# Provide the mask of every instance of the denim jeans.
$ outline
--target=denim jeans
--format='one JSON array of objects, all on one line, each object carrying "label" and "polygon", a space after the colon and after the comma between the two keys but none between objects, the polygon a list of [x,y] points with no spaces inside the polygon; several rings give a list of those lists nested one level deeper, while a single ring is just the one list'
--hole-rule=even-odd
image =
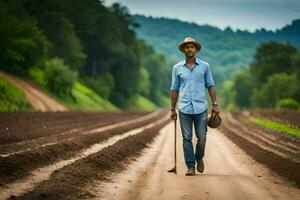
[{"label": "denim jeans", "polygon": [[[199,114],[186,114],[179,111],[179,115],[180,123],[183,139],[183,144],[184,156],[185,162],[187,167],[190,168],[195,166],[195,160],[200,160],[204,158],[206,140],[207,126],[208,115],[207,110]],[[197,142],[195,152],[194,154],[194,150],[192,142],[192,130],[193,124],[194,122],[195,133],[197,138]]]}]

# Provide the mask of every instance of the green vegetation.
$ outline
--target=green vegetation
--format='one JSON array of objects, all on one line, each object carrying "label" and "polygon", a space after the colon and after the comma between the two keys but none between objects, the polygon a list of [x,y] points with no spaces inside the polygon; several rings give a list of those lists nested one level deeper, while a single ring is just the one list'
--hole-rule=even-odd
[{"label": "green vegetation", "polygon": [[[299,33],[300,20],[295,20],[290,24],[281,29],[274,32],[261,29],[253,33],[239,30],[234,31],[229,28],[222,30],[208,25],[200,26],[193,23],[187,23],[176,20],[138,16],[131,16],[126,8],[117,3],[108,8],[103,5],[102,1],[88,0],[1,0],[0,5],[0,65],[2,70],[31,80],[62,102],[66,102],[72,108],[127,109],[169,106],[169,99],[172,65],[185,57],[177,49],[178,43],[185,37],[189,35],[194,37],[202,43],[203,48],[198,57],[210,62],[216,84],[219,98],[227,108],[242,107],[276,107],[278,101],[286,98],[290,98],[299,103],[300,95],[299,88],[300,66],[300,56],[297,49],[300,45]],[[75,89],[78,82],[83,86],[99,96],[99,98],[81,97],[86,93],[79,92]],[[295,47],[285,42],[291,42]],[[138,100],[132,100],[135,96]]]},{"label": "green vegetation", "polygon": [[284,98],[286,99],[281,99],[276,102],[276,108],[280,110],[286,109],[295,110],[299,109],[300,107],[299,103],[293,99],[289,98]]},{"label": "green vegetation", "polygon": [[138,90],[140,94],[152,101],[155,104],[159,106],[165,107],[170,104],[166,104],[165,98],[168,98],[170,93],[171,73],[172,69],[171,64],[166,64],[165,57],[159,54],[156,54],[153,48],[145,44],[144,42],[140,41],[141,57],[141,65],[142,66],[140,73],[140,81]]},{"label": "green vegetation", "polygon": [[129,99],[127,107],[132,110],[137,110],[135,111],[142,110],[152,111],[154,110],[158,107],[146,98],[140,95],[136,95]]},{"label": "green vegetation", "polygon": [[[22,8],[20,8],[16,1],[10,1],[10,4],[3,3],[1,0],[0,5],[0,47],[0,58],[1,68],[6,71],[19,75],[26,75],[28,70],[32,66],[36,65],[43,59],[47,52],[49,46],[46,37],[40,29],[38,28],[37,21],[33,18],[26,14]],[[13,13],[12,9],[17,9]]]},{"label": "green vegetation", "polygon": [[[264,96],[263,90],[268,90],[272,88],[263,86],[271,75],[275,73],[286,73],[290,75],[295,71],[295,67],[299,66],[300,59],[296,57],[297,48],[300,48],[300,19],[296,20],[281,29],[274,31],[267,31],[264,29],[257,30],[253,33],[240,30],[234,31],[229,27],[224,30],[207,25],[198,25],[194,23],[188,23],[173,19],[147,17],[139,15],[135,15],[134,20],[140,24],[140,28],[136,30],[138,37],[150,44],[159,52],[165,54],[168,62],[174,63],[184,59],[184,55],[177,49],[178,43],[182,41],[184,37],[191,36],[198,40],[202,43],[202,49],[197,56],[210,63],[216,84],[218,97],[222,104],[222,108],[231,109],[237,107],[243,108],[252,107],[262,107],[266,106],[266,102],[260,102],[261,97]],[[267,107],[274,107],[277,97],[268,104]],[[266,94],[268,103],[274,94]],[[289,98],[293,88],[289,88]],[[256,98],[252,97],[253,93],[257,93]],[[267,83],[271,85],[274,79]],[[248,72],[251,67],[252,73]],[[283,77],[286,79],[295,79]],[[260,90],[261,86],[265,88]],[[291,46],[292,43],[295,47]]]},{"label": "green vegetation", "polygon": [[261,127],[267,128],[272,130],[281,132],[300,137],[300,130],[295,128],[293,128],[285,124],[277,122],[272,121],[267,119],[259,118],[255,118],[251,121],[258,125],[263,126]]},{"label": "green vegetation", "polygon": [[71,93],[71,89],[77,79],[77,73],[73,71],[71,71],[69,67],[65,65],[62,59],[54,58],[53,59],[45,61],[43,68],[44,70],[44,75],[46,84],[46,88],[51,92],[58,95],[58,96],[65,95],[70,95]]},{"label": "green vegetation", "polygon": [[263,43],[257,48],[254,59],[251,63],[249,70],[245,70],[239,73],[237,73],[234,79],[232,87],[232,93],[234,101],[239,108],[260,108],[297,109],[299,108],[300,96],[300,52],[290,44],[286,43],[269,42],[271,43]]},{"label": "green vegetation", "polygon": [[276,102],[282,99],[287,98],[291,98],[295,97],[296,93],[300,89],[299,85],[295,85],[296,81],[297,81],[295,75],[289,75],[285,73],[277,73],[275,74],[270,76],[267,81],[259,86],[257,86],[252,95],[253,103],[259,107],[269,108],[273,108],[276,106]]},{"label": "green vegetation", "polygon": [[255,53],[255,49],[263,42],[267,42],[272,40],[280,42],[289,41],[297,47],[300,48],[300,41],[299,34],[300,20],[295,20],[290,24],[275,32],[267,31],[264,29],[257,30],[253,33],[240,30],[234,31],[228,26],[224,31],[216,27],[205,25],[198,25],[193,23],[184,22],[174,19],[146,17],[141,15],[134,15],[133,18],[140,26],[136,31],[139,38],[143,39],[148,43],[154,47],[157,51],[167,55],[167,59],[173,62],[177,62],[184,58],[181,52],[177,48],[178,43],[182,41],[184,37],[191,36],[200,41],[203,48],[199,54],[199,57],[209,62],[214,72],[217,83],[219,83],[234,77],[234,72],[236,69],[245,68],[249,65]]},{"label": "green vegetation", "polygon": [[102,96],[98,95],[95,91],[81,83],[77,79],[77,74],[64,64],[63,60],[59,58],[54,58],[46,61],[43,65],[43,70],[36,68],[31,68],[29,72],[29,77],[36,83],[45,89],[48,94],[49,95],[59,100],[61,103],[66,105],[73,110],[107,110],[114,111],[119,110],[118,108],[106,99],[102,98]]},{"label": "green vegetation", "polygon": [[89,88],[78,82],[77,82],[73,85],[72,92],[73,99],[76,103],[74,107],[73,104],[69,104],[73,109],[77,109],[94,110],[106,110],[115,111],[119,110],[117,107],[108,101],[104,99]]},{"label": "green vegetation", "polygon": [[[32,80],[42,88],[62,102],[66,102],[71,108],[106,109],[127,108],[131,107],[142,108],[140,104],[132,105],[141,101],[130,101],[135,96],[143,96],[145,102],[150,105],[165,106],[164,98],[169,96],[169,90],[165,89],[169,83],[170,78],[167,64],[163,56],[157,53],[142,41],[137,39],[134,30],[138,27],[129,14],[127,9],[119,4],[114,4],[109,8],[104,7],[101,1],[89,0],[85,1],[77,0],[36,0],[32,1],[24,0],[2,0],[0,4],[0,46],[1,44],[0,55],[1,70]],[[78,81],[83,86],[87,86],[89,90],[97,93],[97,98],[88,99],[85,94],[78,90]]]},{"label": "green vegetation", "polygon": [[1,112],[14,111],[34,111],[34,109],[31,105],[27,100],[25,94],[19,89],[12,85],[7,81],[1,78],[0,79],[0,110]]}]

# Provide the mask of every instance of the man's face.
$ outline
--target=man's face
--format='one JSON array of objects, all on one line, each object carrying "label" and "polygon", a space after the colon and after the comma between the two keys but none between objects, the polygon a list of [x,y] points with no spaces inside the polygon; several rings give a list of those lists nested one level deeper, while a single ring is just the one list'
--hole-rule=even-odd
[{"label": "man's face", "polygon": [[192,43],[187,43],[184,47],[184,53],[186,57],[190,57],[190,58],[194,57],[197,51],[197,50],[196,46]]}]

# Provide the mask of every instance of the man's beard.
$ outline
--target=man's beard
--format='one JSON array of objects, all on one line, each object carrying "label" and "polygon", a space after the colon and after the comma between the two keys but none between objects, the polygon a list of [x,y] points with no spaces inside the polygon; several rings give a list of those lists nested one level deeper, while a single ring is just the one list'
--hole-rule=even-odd
[{"label": "man's beard", "polygon": [[195,54],[191,52],[188,52],[186,55],[186,57],[192,58],[192,56],[193,58]]}]

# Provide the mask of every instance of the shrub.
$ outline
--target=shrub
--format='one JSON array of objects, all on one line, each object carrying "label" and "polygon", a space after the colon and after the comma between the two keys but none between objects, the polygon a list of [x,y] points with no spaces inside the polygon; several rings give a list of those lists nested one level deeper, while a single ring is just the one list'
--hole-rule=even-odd
[{"label": "shrub", "polygon": [[85,83],[94,90],[95,90],[97,94],[99,94],[102,98],[107,99],[108,99],[115,86],[114,80],[113,76],[109,73],[107,72],[100,76],[89,77],[85,78]]},{"label": "shrub", "polygon": [[64,64],[64,63],[63,59],[58,58],[54,58],[49,60],[45,61],[44,65],[45,71],[46,86],[50,91],[59,96],[71,95],[71,90],[73,85],[77,79],[77,73],[71,70],[70,69],[68,65]]},{"label": "shrub", "polygon": [[45,75],[44,71],[38,68],[30,68],[28,74],[29,74],[29,78],[37,84],[42,87],[45,87],[46,85]]},{"label": "shrub", "polygon": [[276,108],[279,109],[290,109],[295,110],[299,109],[299,103],[293,99],[289,98],[285,98],[285,99],[278,100],[276,103]]}]

